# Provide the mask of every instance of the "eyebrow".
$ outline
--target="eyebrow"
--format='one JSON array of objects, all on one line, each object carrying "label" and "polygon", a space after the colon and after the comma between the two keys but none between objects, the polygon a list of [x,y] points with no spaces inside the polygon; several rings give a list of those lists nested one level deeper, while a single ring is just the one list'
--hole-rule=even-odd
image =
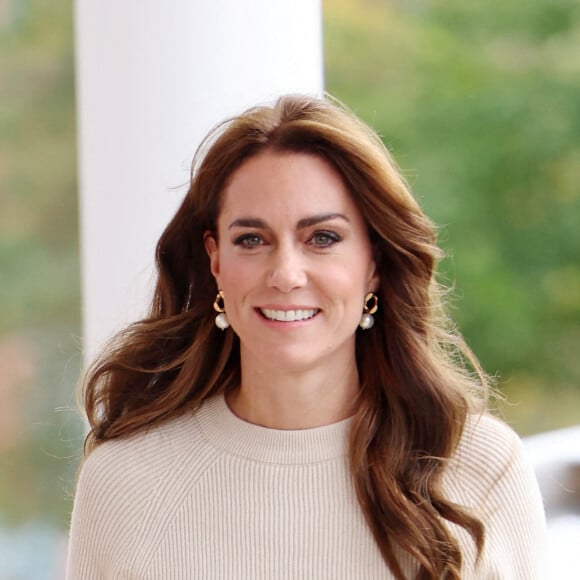
[{"label": "eyebrow", "polygon": [[[338,213],[325,213],[323,214],[318,214],[300,219],[297,223],[297,228],[298,230],[313,226],[324,222],[339,219],[349,222],[350,221],[345,215]],[[250,217],[246,218],[240,218],[233,221],[228,227],[229,230],[235,227],[247,227],[261,229],[269,229],[267,224],[264,220],[257,218]]]}]

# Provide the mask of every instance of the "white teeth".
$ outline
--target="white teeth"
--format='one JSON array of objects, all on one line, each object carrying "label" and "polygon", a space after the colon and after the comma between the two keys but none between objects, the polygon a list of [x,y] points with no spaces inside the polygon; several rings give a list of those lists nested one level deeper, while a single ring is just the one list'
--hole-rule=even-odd
[{"label": "white teeth", "polygon": [[313,317],[319,311],[316,309],[311,309],[289,310],[285,311],[281,310],[260,309],[261,313],[267,318],[271,320],[281,321],[285,322],[306,320]]}]

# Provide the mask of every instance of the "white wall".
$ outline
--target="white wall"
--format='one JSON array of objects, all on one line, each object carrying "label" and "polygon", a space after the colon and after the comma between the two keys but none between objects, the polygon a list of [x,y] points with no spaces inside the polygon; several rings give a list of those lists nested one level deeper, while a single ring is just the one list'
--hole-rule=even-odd
[{"label": "white wall", "polygon": [[157,239],[182,198],[196,145],[214,124],[250,106],[288,92],[322,93],[323,87],[321,0],[98,0],[76,0],[77,101],[79,130],[79,161],[84,341],[86,359],[92,358],[109,335],[144,313],[152,291],[154,249]]}]

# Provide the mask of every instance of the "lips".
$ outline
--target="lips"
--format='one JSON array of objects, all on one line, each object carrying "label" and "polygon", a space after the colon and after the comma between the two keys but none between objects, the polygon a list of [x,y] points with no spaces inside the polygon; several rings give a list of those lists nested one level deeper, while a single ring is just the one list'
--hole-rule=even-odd
[{"label": "lips", "polygon": [[266,318],[270,320],[284,322],[304,321],[313,318],[321,310],[317,309],[295,309],[283,310],[275,309],[259,308],[260,313]]}]

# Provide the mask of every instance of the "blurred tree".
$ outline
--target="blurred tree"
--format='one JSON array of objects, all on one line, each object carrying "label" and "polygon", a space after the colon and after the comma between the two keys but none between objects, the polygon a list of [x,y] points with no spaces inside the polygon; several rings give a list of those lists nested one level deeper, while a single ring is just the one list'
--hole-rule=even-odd
[{"label": "blurred tree", "polygon": [[67,494],[71,489],[81,442],[82,429],[75,407],[74,390],[79,368],[79,280],[72,21],[72,4],[71,0],[47,3],[39,0],[3,0],[0,5],[0,407],[2,411],[2,442],[0,446],[0,525],[17,526],[23,522],[43,521],[63,528],[68,520],[71,502]]},{"label": "blurred tree", "polygon": [[[580,252],[580,118],[577,114],[580,92],[580,4],[571,0],[508,0],[498,3],[443,1],[327,0],[325,25],[327,89],[350,106],[377,129],[396,156],[425,210],[442,226],[441,241],[451,257],[442,264],[443,279],[454,284],[460,302],[454,313],[467,339],[488,370],[500,373],[506,393],[525,402],[521,409],[506,409],[508,417],[526,432],[580,421],[580,267],[578,256]],[[561,408],[554,400],[554,392],[559,393]]]}]

